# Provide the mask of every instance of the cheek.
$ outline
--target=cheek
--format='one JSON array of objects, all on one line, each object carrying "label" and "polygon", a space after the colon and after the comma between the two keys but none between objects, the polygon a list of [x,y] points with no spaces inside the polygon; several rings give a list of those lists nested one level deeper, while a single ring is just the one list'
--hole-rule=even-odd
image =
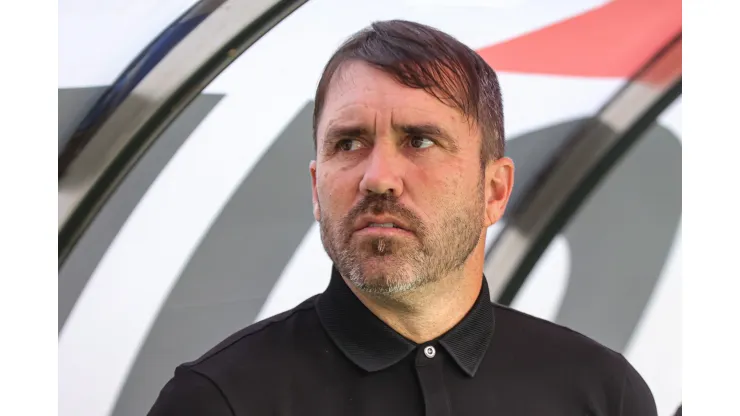
[{"label": "cheek", "polygon": [[419,212],[425,220],[435,222],[446,216],[451,206],[457,205],[456,201],[460,198],[459,194],[464,194],[460,185],[464,182],[458,173],[453,173],[452,169],[441,169],[438,167],[435,169],[425,169],[414,176],[407,185],[407,190],[411,198],[412,204],[417,207]]},{"label": "cheek", "polygon": [[466,184],[469,179],[465,167],[458,164],[444,164],[438,163],[418,170],[417,180],[422,186],[427,194],[433,198],[437,198],[446,196],[453,196],[457,194],[466,192]]},{"label": "cheek", "polygon": [[479,177],[467,169],[463,170],[449,166],[447,168],[430,170],[417,176],[417,182],[418,187],[414,193],[417,197],[413,198],[419,205],[427,219],[436,221],[441,220],[449,216],[451,210],[457,210],[474,202],[478,198],[477,194],[479,187]]},{"label": "cheek", "polygon": [[321,176],[317,182],[317,191],[322,213],[335,217],[345,215],[351,208],[352,201],[354,200],[356,186],[353,186],[350,180],[340,173],[335,175],[328,173]]}]

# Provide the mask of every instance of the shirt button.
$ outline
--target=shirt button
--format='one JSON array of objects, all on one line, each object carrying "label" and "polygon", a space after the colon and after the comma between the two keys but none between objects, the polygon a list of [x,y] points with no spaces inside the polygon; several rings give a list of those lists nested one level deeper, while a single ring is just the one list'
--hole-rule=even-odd
[{"label": "shirt button", "polygon": [[426,357],[431,359],[432,358],[436,355],[436,351],[434,347],[432,346],[428,346],[424,348],[424,353],[426,356]]}]

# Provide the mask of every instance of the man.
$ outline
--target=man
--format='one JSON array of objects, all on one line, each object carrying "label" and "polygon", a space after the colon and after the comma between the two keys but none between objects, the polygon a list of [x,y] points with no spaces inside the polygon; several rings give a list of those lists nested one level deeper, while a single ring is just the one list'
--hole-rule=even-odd
[{"label": "man", "polygon": [[150,415],[560,415],[649,416],[657,414],[650,390],[630,364],[620,355],[575,332],[492,303],[483,273],[486,229],[502,217],[513,186],[514,166],[504,155],[503,112],[497,75],[476,53],[449,36],[429,27],[405,21],[378,22],[349,39],[328,62],[317,89],[314,118],[315,161],[310,162],[315,219],[320,222],[322,242],[334,265],[328,289],[287,312],[243,329],[194,362],[181,365],[159,395]]}]

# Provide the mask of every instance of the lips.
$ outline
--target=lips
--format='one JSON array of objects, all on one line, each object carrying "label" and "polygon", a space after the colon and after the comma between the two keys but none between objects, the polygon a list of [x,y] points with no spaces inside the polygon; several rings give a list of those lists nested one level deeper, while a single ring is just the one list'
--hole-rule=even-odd
[{"label": "lips", "polygon": [[395,223],[389,222],[391,223],[372,223],[368,224],[365,228],[377,227],[380,228],[401,228],[394,224]]},{"label": "lips", "polygon": [[385,230],[394,230],[411,231],[404,221],[391,216],[363,216],[356,221],[355,226],[355,231],[366,229],[377,229],[378,231]]},{"label": "lips", "polygon": [[362,228],[358,230],[354,231],[352,235],[356,236],[373,237],[409,237],[414,235],[413,233],[402,228],[391,226],[371,224],[366,227]]}]

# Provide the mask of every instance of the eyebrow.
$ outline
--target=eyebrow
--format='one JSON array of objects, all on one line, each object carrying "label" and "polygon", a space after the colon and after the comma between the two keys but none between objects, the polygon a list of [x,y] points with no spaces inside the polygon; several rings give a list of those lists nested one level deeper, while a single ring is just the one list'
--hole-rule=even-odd
[{"label": "eyebrow", "polygon": [[340,139],[347,138],[351,138],[355,137],[368,136],[370,135],[370,131],[368,128],[360,126],[332,126],[327,130],[326,135],[326,142],[332,142]]}]

